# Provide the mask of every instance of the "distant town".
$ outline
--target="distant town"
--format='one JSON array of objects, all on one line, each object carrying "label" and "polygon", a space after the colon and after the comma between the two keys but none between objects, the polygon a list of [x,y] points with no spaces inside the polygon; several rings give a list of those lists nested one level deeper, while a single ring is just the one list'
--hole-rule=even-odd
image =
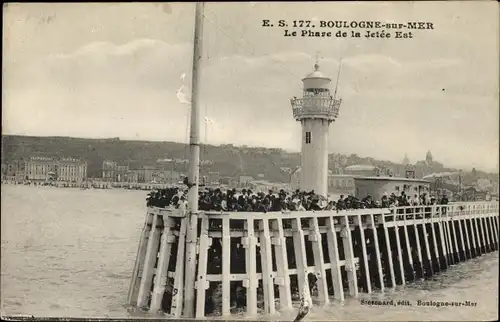
[{"label": "distant town", "polygon": [[[102,159],[104,152],[115,148],[108,145],[118,145],[125,149],[118,159],[104,159],[98,163],[98,158],[85,152],[78,156],[71,150],[71,156],[65,156],[64,152],[70,148],[61,148],[53,155],[48,155],[51,150],[57,150],[48,138],[38,138],[37,144],[44,140],[48,142],[41,148],[25,142],[34,137],[13,137],[23,139],[24,143],[6,141],[4,135],[2,147],[2,164],[1,173],[2,183],[42,185],[60,187],[150,189],[174,185],[182,185],[189,163],[186,152],[178,148],[185,146],[179,143],[157,143],[132,141],[136,146],[124,146],[128,142],[117,139],[105,140],[106,146],[100,147],[94,141],[102,143],[103,140],[56,138],[60,140],[85,140],[90,150],[102,149],[102,153],[96,153]],[[380,176],[422,179],[431,182],[431,189],[437,194],[447,193],[451,195],[460,195],[461,199],[481,199],[498,196],[498,174],[447,168],[435,160],[430,150],[423,159],[412,164],[405,154],[401,163],[395,163],[359,157],[354,154],[348,156],[334,153],[329,156],[330,167],[328,185],[329,195],[355,194],[354,176]],[[300,182],[299,155],[276,149],[241,147],[229,145],[202,147],[203,158],[200,167],[200,184],[207,186],[223,186],[258,189],[298,189]],[[159,154],[154,154],[146,150],[153,144],[172,144]],[[131,159],[134,155],[148,156],[137,160]],[[139,153],[133,149],[142,149]],[[130,157],[126,158],[127,151]]]}]

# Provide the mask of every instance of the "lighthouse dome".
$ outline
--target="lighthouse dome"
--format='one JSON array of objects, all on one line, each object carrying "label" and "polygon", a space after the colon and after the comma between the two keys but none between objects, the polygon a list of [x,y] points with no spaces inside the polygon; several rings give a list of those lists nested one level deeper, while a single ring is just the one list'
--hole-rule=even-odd
[{"label": "lighthouse dome", "polygon": [[323,74],[319,69],[319,64],[316,63],[314,66],[314,71],[310,73],[304,78],[302,80],[304,84],[304,89],[312,89],[317,88],[328,89],[328,87],[332,79],[328,77]]},{"label": "lighthouse dome", "polygon": [[314,66],[315,70],[307,75],[303,80],[304,81],[308,79],[316,79],[314,78],[326,79],[331,80],[331,79],[323,74],[319,69],[319,64],[315,64]]}]

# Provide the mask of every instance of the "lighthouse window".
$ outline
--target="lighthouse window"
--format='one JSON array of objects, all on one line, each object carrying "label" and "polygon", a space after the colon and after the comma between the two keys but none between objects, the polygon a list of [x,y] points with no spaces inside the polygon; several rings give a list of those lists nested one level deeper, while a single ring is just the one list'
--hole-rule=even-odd
[{"label": "lighthouse window", "polygon": [[311,132],[306,132],[306,138],[305,136],[306,144],[310,144],[311,142]]}]

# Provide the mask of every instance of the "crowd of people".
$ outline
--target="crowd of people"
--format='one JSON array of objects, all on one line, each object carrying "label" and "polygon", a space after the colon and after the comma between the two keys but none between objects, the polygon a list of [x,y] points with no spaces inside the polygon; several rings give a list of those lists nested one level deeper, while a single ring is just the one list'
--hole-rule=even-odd
[{"label": "crowd of people", "polygon": [[408,196],[404,191],[398,197],[393,193],[389,196],[386,192],[382,197],[381,202],[381,206],[384,208],[398,207],[413,206],[425,206],[441,204],[448,204],[448,199],[446,195],[443,195],[439,201],[434,195],[430,195],[426,193],[423,193],[419,195],[415,194],[412,198],[409,194]]},{"label": "crowd of people", "polygon": [[[266,193],[262,192],[254,192],[249,189],[242,189],[240,192],[235,189],[222,190],[218,188],[213,189],[209,188],[199,192],[199,199],[198,206],[200,210],[207,211],[233,211],[256,212],[284,211],[309,210],[329,210],[333,209],[334,203],[314,193],[314,191],[306,192],[297,190],[291,193],[286,192],[282,189],[277,192],[270,190]],[[167,188],[154,191],[150,193],[147,200],[148,206],[182,208],[187,206],[187,189],[171,188]]]},{"label": "crowd of people", "polygon": [[[425,194],[420,195],[408,196],[402,191],[399,197],[393,193],[389,195],[385,193],[379,202],[370,195],[360,199],[352,195],[345,196],[341,195],[337,201],[324,198],[313,191],[308,192],[297,190],[289,193],[282,189],[276,192],[272,190],[266,192],[255,192],[249,189],[243,189],[239,191],[232,189],[222,190],[218,188],[207,188],[199,191],[198,208],[203,211],[258,212],[291,211],[303,211],[312,210],[316,211],[327,210],[340,210],[374,208],[386,208],[406,206],[431,205],[438,204],[437,198]],[[187,195],[188,189],[175,188],[159,189],[148,194],[147,205],[162,208],[168,207],[182,209],[187,208]],[[447,205],[448,201],[444,195],[439,203]]]}]

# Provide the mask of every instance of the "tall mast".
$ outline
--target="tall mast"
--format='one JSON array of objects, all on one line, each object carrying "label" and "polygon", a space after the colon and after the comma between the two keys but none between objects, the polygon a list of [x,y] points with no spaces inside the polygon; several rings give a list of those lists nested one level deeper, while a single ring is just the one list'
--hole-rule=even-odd
[{"label": "tall mast", "polygon": [[340,75],[342,64],[342,58],[340,58],[339,65],[339,67],[337,77],[335,88],[334,94],[333,98],[335,99],[337,94],[338,87]]},{"label": "tall mast", "polygon": [[199,66],[202,54],[204,7],[204,2],[196,2],[193,59],[192,74],[191,116],[190,125],[190,153],[188,179],[188,201],[187,208],[188,222],[186,238],[185,288],[184,299],[184,315],[187,317],[194,317],[194,308],[196,268],[196,252],[198,217],[198,203],[200,151],[200,122],[199,99],[199,88],[200,73]]}]

